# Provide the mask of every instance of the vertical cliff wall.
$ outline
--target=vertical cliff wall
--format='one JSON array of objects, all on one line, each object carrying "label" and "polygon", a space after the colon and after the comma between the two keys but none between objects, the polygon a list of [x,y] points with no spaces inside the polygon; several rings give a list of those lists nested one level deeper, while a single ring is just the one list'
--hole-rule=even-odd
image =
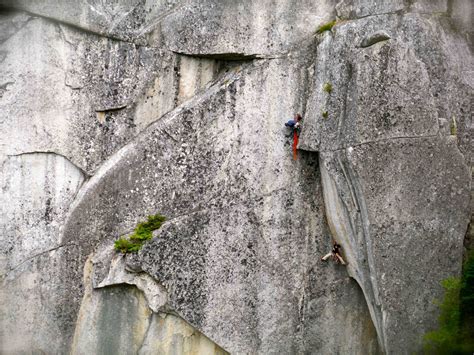
[{"label": "vertical cliff wall", "polygon": [[[87,1],[43,2],[2,0],[0,46],[0,155],[2,170],[2,294],[0,343],[5,354],[36,351],[78,354],[111,350],[120,353],[188,352],[233,353],[406,353],[419,350],[422,334],[436,326],[437,313],[431,301],[441,295],[440,279],[460,273],[463,240],[470,217],[470,148],[473,75],[472,42],[472,5],[467,1],[281,1],[133,1],[109,4]],[[122,256],[111,249],[114,240],[131,232],[138,222],[159,212],[169,219],[137,255]],[[305,116],[297,161],[292,160],[291,141],[282,125],[296,111]],[[348,267],[324,264],[318,259],[330,249],[332,239],[341,242]],[[317,27],[337,17],[333,30],[316,35]],[[456,133],[449,128],[456,121]]]},{"label": "vertical cliff wall", "polygon": [[[360,17],[352,5],[341,3],[337,9],[339,16],[347,19],[336,24],[332,31],[322,34],[317,53],[316,66],[318,71],[309,103],[300,148],[319,151],[326,210],[332,232],[343,246],[349,261],[348,271],[359,283],[364,291],[381,342],[388,353],[400,353],[415,348],[420,336],[432,328],[436,310],[431,300],[440,293],[439,280],[458,273],[462,258],[464,238],[470,215],[470,178],[472,90],[473,80],[471,69],[473,64],[470,43],[452,21],[446,4],[432,4],[423,11],[420,4],[384,13]],[[324,90],[324,85],[331,85],[332,91]]]}]

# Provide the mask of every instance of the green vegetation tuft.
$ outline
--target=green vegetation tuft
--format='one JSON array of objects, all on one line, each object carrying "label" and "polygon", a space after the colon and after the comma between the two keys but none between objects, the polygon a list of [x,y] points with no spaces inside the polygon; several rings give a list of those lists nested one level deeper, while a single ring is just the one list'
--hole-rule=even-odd
[{"label": "green vegetation tuft", "polygon": [[146,222],[140,222],[134,230],[133,234],[127,238],[122,237],[114,242],[114,248],[122,253],[135,252],[139,251],[143,245],[146,241],[152,239],[152,232],[160,228],[163,223],[167,218],[158,214],[156,215],[152,215],[148,217]]},{"label": "green vegetation tuft", "polygon": [[327,92],[329,95],[332,91],[332,87],[331,83],[327,82],[323,85],[323,91]]},{"label": "green vegetation tuft", "polygon": [[457,278],[453,277],[443,280],[441,284],[445,290],[443,301],[436,300],[435,303],[440,307],[439,326],[437,330],[427,333],[424,337],[424,352],[427,354],[470,354],[474,352],[474,334],[473,330],[474,312],[474,253],[471,253],[466,262],[463,269],[463,274],[461,278]]},{"label": "green vegetation tuft", "polygon": [[450,131],[451,135],[457,135],[457,125],[455,117],[453,115],[450,127]]},{"label": "green vegetation tuft", "polygon": [[135,252],[139,250],[140,249],[142,244],[133,242],[127,238],[121,237],[121,238],[115,241],[114,244],[114,248],[119,251],[123,253],[131,252]]},{"label": "green vegetation tuft", "polygon": [[332,21],[327,23],[320,26],[316,31],[317,34],[321,34],[326,31],[331,31],[333,27],[336,23],[336,20],[334,20]]},{"label": "green vegetation tuft", "polygon": [[435,304],[440,307],[439,326],[438,330],[427,333],[424,337],[424,349],[426,353],[435,354],[438,352],[445,353],[457,346],[457,341],[459,330],[459,294],[461,282],[458,278],[451,277],[442,281],[442,285],[445,290],[444,298],[442,302],[435,300]]},{"label": "green vegetation tuft", "polygon": [[325,119],[329,118],[328,117],[328,111],[323,111],[322,113],[322,117]]}]

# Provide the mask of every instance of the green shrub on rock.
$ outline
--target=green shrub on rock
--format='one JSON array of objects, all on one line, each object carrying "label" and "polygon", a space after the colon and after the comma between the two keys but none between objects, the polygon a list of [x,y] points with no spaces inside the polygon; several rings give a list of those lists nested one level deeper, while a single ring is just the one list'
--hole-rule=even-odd
[{"label": "green shrub on rock", "polygon": [[472,321],[474,318],[474,253],[471,253],[464,266],[463,270],[463,274],[461,278],[453,277],[443,280],[441,284],[445,290],[443,301],[434,301],[440,307],[439,326],[437,330],[427,333],[424,337],[424,352],[427,354],[472,354],[474,351],[474,338]]},{"label": "green shrub on rock", "polygon": [[457,125],[455,117],[453,116],[451,121],[450,128],[450,134],[456,136],[457,134]]},{"label": "green shrub on rock", "polygon": [[321,34],[326,31],[331,31],[333,27],[336,23],[336,20],[334,20],[332,21],[327,23],[320,26],[316,31],[317,34]]},{"label": "green shrub on rock", "polygon": [[323,91],[327,92],[329,95],[332,91],[332,87],[331,83],[327,82],[326,82],[323,87]]},{"label": "green shrub on rock", "polygon": [[151,239],[153,231],[159,229],[166,219],[164,216],[158,215],[152,215],[148,217],[146,222],[140,222],[134,230],[133,234],[128,237],[122,237],[114,242],[114,248],[118,251],[123,253],[136,252],[140,250],[143,245],[146,241]]},{"label": "green shrub on rock", "polygon": [[121,237],[121,238],[115,241],[114,244],[114,248],[119,251],[123,253],[131,252],[135,252],[139,250],[141,248],[141,244],[139,244],[135,243],[128,239],[123,237]]}]

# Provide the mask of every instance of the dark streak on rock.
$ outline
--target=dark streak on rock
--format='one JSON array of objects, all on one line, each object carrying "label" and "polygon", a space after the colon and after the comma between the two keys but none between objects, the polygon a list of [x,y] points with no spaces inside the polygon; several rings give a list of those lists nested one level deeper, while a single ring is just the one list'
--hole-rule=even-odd
[{"label": "dark streak on rock", "polygon": [[199,53],[185,53],[173,51],[175,53],[180,55],[198,58],[211,59],[221,60],[228,61],[249,61],[257,59],[268,59],[264,56],[259,54],[249,54],[236,52],[220,53],[207,53],[203,54]]},{"label": "dark streak on rock", "polygon": [[124,105],[120,105],[115,107],[109,107],[99,108],[95,109],[95,112],[105,112],[103,113],[109,112],[118,111],[126,108],[127,106],[125,103]]}]

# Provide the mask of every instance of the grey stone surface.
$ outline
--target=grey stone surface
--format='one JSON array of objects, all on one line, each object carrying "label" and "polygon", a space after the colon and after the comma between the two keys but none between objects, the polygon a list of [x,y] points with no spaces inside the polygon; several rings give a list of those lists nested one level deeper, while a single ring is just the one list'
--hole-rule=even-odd
[{"label": "grey stone surface", "polygon": [[[83,181],[114,152],[149,124],[205,86],[221,69],[213,60],[186,58],[153,48],[138,46],[105,38],[70,27],[15,11],[1,12],[0,21],[2,27],[0,49],[0,148],[2,200],[1,237],[3,245],[1,257],[2,291],[1,351],[16,353],[29,350],[63,352],[69,345],[75,325],[76,310],[82,296],[68,292],[62,285],[70,282],[69,269],[80,270],[83,266],[72,263],[62,264],[59,260],[70,253],[82,255],[74,241],[67,244],[61,243],[61,230],[69,206]],[[71,313],[67,308],[61,313],[56,302],[67,302],[75,305]]]},{"label": "grey stone surface", "polygon": [[68,0],[64,1],[47,0],[38,2],[34,0],[1,0],[0,5],[24,10],[32,14],[62,22],[107,37],[140,44],[146,44],[151,30],[167,15],[176,8],[182,6],[183,1],[173,0],[144,1],[138,0],[108,1]]},{"label": "grey stone surface", "polygon": [[[403,16],[390,14],[337,23],[333,31],[321,34],[318,47],[313,85],[299,148],[319,151],[327,217],[334,236],[342,244],[349,263],[348,271],[362,287],[378,333],[379,342],[387,353],[401,353],[420,348],[422,335],[433,328],[437,313],[431,301],[441,295],[440,280],[460,272],[463,239],[469,218],[469,189],[471,178],[468,166],[471,154],[471,105],[474,79],[472,55],[467,42],[442,19],[431,15],[408,13]],[[449,125],[454,119],[457,123],[457,136],[451,136]],[[330,83],[333,89],[329,93],[323,90],[325,83]],[[390,40],[373,41],[381,33]],[[321,112],[328,112],[328,117],[324,118]]]},{"label": "grey stone surface", "polygon": [[195,329],[180,318],[172,314],[162,314],[158,315],[153,315],[147,335],[139,352],[140,355],[155,354],[181,354],[185,355],[202,354],[206,354],[225,355],[230,354]]},{"label": "grey stone surface", "polygon": [[[408,14],[400,18],[396,15],[376,16],[338,24],[332,32],[326,32],[321,35],[315,67],[316,72],[299,148],[322,151],[333,150],[369,142],[385,140],[398,137],[414,137],[435,136],[439,129],[439,119],[457,120],[460,150],[470,156],[471,124],[471,103],[473,95],[474,78],[472,54],[465,40],[442,21],[420,14]],[[384,31],[392,38],[362,49],[357,45],[379,31]],[[331,94],[322,90],[325,83],[332,84]],[[328,115],[326,120],[321,113],[326,111]]]},{"label": "grey stone surface", "polygon": [[463,248],[462,243],[469,219],[469,171],[462,156],[457,149],[454,137],[436,137],[432,138],[404,138],[365,144],[356,147],[321,154],[322,173],[326,208],[329,224],[334,235],[341,243],[348,262],[348,273],[357,280],[363,289],[377,329],[380,341],[388,353],[401,353],[420,346],[421,336],[432,328],[437,316],[436,306],[431,301],[443,294],[438,281],[460,272]]},{"label": "grey stone surface", "polygon": [[[55,288],[65,281],[60,278],[60,270],[56,269],[59,254],[77,251],[77,246],[74,242],[62,244],[60,231],[71,203],[84,180],[84,174],[64,157],[49,153],[33,153],[5,158],[1,166],[0,193],[0,242],[2,246],[0,256],[1,304],[0,313],[1,324],[0,331],[1,352],[12,353],[46,350],[57,352],[63,349],[64,343],[55,335],[61,332],[62,323],[58,321],[57,309],[54,302],[59,295],[64,295],[61,289]],[[48,298],[50,302],[43,302],[44,298]]]},{"label": "grey stone surface", "polygon": [[[0,101],[2,150],[7,154],[17,154],[27,152],[55,152],[67,157],[80,168],[90,173],[116,149],[136,133],[132,114],[128,113],[133,108],[126,108],[143,89],[157,60],[155,54],[145,48],[136,48],[132,45],[107,40],[40,19],[30,18],[28,22],[6,41],[2,43],[1,50],[4,56],[0,72],[2,79],[9,83]],[[24,15],[12,15],[12,22]]]},{"label": "grey stone surface", "polygon": [[465,0],[460,1],[453,1],[450,5],[450,16],[453,20],[452,23],[456,30],[465,36],[470,45],[472,50],[474,43],[474,5],[471,1]]},{"label": "grey stone surface", "polygon": [[459,0],[455,1],[441,0],[412,0],[408,1],[398,0],[383,0],[379,1],[361,0],[340,0],[335,7],[337,16],[342,19],[346,20],[349,19],[360,18],[377,15],[390,14],[404,14],[408,12],[415,13],[445,15],[451,15],[453,8],[461,6],[465,9],[470,7],[469,0]]},{"label": "grey stone surface", "polygon": [[3,17],[4,27],[16,30],[0,47],[3,59],[0,69],[2,96],[0,103],[0,148],[6,154],[17,154],[27,152],[53,152],[63,155],[90,175],[112,154],[152,122],[187,99],[215,78],[220,68],[214,61],[176,56],[163,50],[108,39],[42,19],[33,18],[13,12]]},{"label": "grey stone surface", "polygon": [[363,48],[369,47],[373,45],[382,41],[389,40],[390,36],[384,31],[377,31],[373,33],[372,33],[364,38],[361,43],[360,46]]},{"label": "grey stone surface", "polygon": [[[67,353],[176,351],[188,347],[219,353],[220,349],[201,332],[232,353],[410,353],[419,350],[421,336],[436,325],[436,311],[430,301],[441,294],[439,280],[459,273],[462,246],[470,212],[469,200],[472,123],[473,64],[472,49],[472,1],[448,1],[226,1],[58,1],[0,0],[1,4],[21,11],[0,9],[0,160],[2,168],[2,252],[1,325],[0,353],[44,352]],[[170,219],[138,255],[124,258],[110,250],[113,240],[132,231],[136,223],[157,212]],[[298,161],[292,161],[290,141],[282,123],[299,111],[305,116]],[[343,267],[318,262],[331,247],[331,237],[341,241],[351,280]],[[316,27],[338,17],[333,30],[315,36]],[[457,123],[457,135],[450,136],[452,121]],[[149,311],[175,312],[167,317]],[[125,337],[117,336],[121,327],[127,328]],[[322,89],[327,82],[332,86],[330,94]]]},{"label": "grey stone surface", "polygon": [[93,263],[90,259],[85,263],[84,272],[84,282],[86,290],[77,320],[77,323],[71,354],[137,354],[145,338],[152,313],[142,292],[132,286],[126,285],[114,286],[94,291],[92,284]]},{"label": "grey stone surface", "polygon": [[368,0],[340,0],[335,7],[336,13],[339,18],[344,20],[365,17],[389,13],[402,12],[406,7],[406,2],[402,0],[383,0],[375,2]]},{"label": "grey stone surface", "polygon": [[189,2],[178,11],[174,12],[165,18],[161,25],[162,43],[171,50],[176,52],[195,55],[236,58],[248,56],[262,57],[280,55],[284,53],[312,35],[320,25],[330,20],[333,15],[333,7],[330,1],[323,0],[285,1],[273,1],[269,0],[257,1],[241,0],[237,1],[229,0],[200,0]]},{"label": "grey stone surface", "polygon": [[[94,254],[92,259],[93,267],[93,272],[91,281],[93,288],[97,289],[105,287],[124,284],[136,286],[144,295],[148,306],[153,312],[157,313],[161,310],[165,309],[168,301],[168,296],[164,287],[157,282],[149,275],[143,272],[138,273],[128,270],[126,266],[125,255],[116,252],[112,244],[108,242]],[[107,273],[104,275],[104,269]]]},{"label": "grey stone surface", "polygon": [[[144,273],[130,273],[125,270],[125,256],[110,251],[114,248],[108,243],[101,247],[87,259],[84,268],[84,280],[85,292],[77,319],[71,354],[184,354],[220,354],[229,354],[220,347],[175,314],[161,312],[166,299],[166,291],[148,275]],[[103,264],[107,264],[110,272],[100,284],[96,284],[97,280],[102,278]]]},{"label": "grey stone surface", "polygon": [[[320,264],[319,258],[330,246],[330,237],[323,218],[322,194],[318,175],[316,155],[301,152],[300,161],[293,161],[289,142],[282,127],[285,118],[298,109],[295,98],[305,74],[300,70],[304,55],[298,60],[267,61],[232,70],[201,95],[197,96],[148,127],[146,132],[116,154],[108,164],[101,168],[80,193],[65,229],[65,241],[79,238],[85,248],[108,235],[118,236],[132,229],[135,223],[149,214],[162,213],[170,219],[152,242],[146,245],[131,269],[145,271],[165,287],[169,295],[169,307],[228,351],[238,353],[271,352],[339,351],[350,348],[362,353],[376,349],[374,332],[365,326],[370,323],[366,305],[356,284],[346,282],[337,287],[328,287],[344,276],[344,271]],[[340,301],[349,294],[352,306],[331,320],[338,325],[350,319],[350,331],[330,342],[314,343],[307,349],[305,338],[319,338],[321,329],[313,324],[328,322],[322,315],[325,308],[336,309]],[[269,89],[275,85],[284,89],[277,91]],[[261,129],[264,135],[255,134],[256,129]]]}]

